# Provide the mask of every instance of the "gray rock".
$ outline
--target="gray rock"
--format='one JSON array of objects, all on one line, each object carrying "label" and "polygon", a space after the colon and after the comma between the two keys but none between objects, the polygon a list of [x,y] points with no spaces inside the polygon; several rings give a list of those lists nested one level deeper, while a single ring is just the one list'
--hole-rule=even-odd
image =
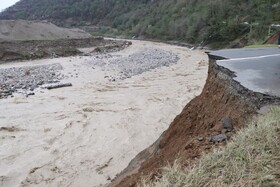
[{"label": "gray rock", "polygon": [[63,69],[61,65],[57,63],[58,64],[48,65],[30,66],[20,67],[16,67],[4,69],[0,69],[0,98],[7,98],[8,94],[4,92],[8,92],[10,96],[11,94],[15,92],[21,93],[25,95],[30,95],[28,91],[32,91],[40,86],[49,82],[51,83],[54,82],[60,81],[62,78],[57,75],[60,75],[55,73]]},{"label": "gray rock", "polygon": [[233,130],[233,126],[232,119],[228,117],[223,117],[225,118],[222,118],[221,122],[222,128],[229,130],[227,131],[232,131]]},{"label": "gray rock", "polygon": [[118,70],[119,72],[117,76],[116,74],[116,81],[125,79],[135,75],[141,74],[147,71],[150,71],[163,66],[168,66],[177,62],[179,59],[177,55],[171,52],[160,49],[154,48],[147,48],[141,51],[130,55],[126,57],[116,58],[111,59],[106,63],[101,59],[103,59],[100,55],[95,57],[91,62],[92,65],[102,67],[102,71],[109,70]]},{"label": "gray rock", "polygon": [[210,142],[221,142],[227,140],[227,135],[225,134],[218,134],[220,135],[211,136],[209,139]]},{"label": "gray rock", "polygon": [[33,92],[28,92],[26,95],[26,97],[31,96],[36,94]]}]

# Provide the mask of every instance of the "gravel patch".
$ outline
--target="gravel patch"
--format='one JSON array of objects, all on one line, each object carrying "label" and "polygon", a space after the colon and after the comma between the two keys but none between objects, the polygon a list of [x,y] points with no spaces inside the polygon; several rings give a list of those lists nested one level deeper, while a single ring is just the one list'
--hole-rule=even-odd
[{"label": "gravel patch", "polygon": [[47,84],[56,83],[65,77],[60,73],[60,70],[62,70],[62,66],[59,64],[53,64],[51,65],[32,66],[24,67],[16,67],[5,69],[0,69],[0,99],[3,98],[13,95],[13,93],[17,92],[26,94],[26,96],[30,95],[34,95],[34,94],[33,90],[37,88],[42,85]]},{"label": "gravel patch", "polygon": [[148,48],[146,49],[141,51],[137,53],[132,54],[127,57],[118,58],[114,58],[110,59],[110,56],[107,63],[101,60],[96,60],[92,61],[93,64],[101,67],[105,67],[105,69],[109,69],[116,70],[119,72],[116,76],[110,76],[107,78],[113,81],[118,80],[122,80],[128,78],[132,76],[138,75],[151,70],[164,66],[168,66],[171,64],[176,63],[179,59],[177,55],[171,52],[160,49],[154,48]]},{"label": "gravel patch", "polygon": [[[103,71],[108,71],[113,73],[109,75],[104,77],[110,81],[122,80],[163,66],[168,66],[171,64],[176,63],[179,59],[177,55],[171,52],[166,51],[161,49],[153,48],[147,48],[139,52],[123,57],[106,53],[93,56],[93,58],[90,63],[92,65],[101,67]],[[62,85],[59,83],[62,79],[70,77],[62,75],[59,70],[62,70],[62,66],[58,63],[56,64],[35,66],[17,67],[5,69],[0,69],[0,99],[5,98],[9,96],[13,96],[13,93],[21,93],[27,96],[36,94],[32,91],[38,87],[45,88],[41,85],[52,84],[56,83],[55,87],[64,87],[70,85]],[[71,77],[75,77],[72,74]]]}]

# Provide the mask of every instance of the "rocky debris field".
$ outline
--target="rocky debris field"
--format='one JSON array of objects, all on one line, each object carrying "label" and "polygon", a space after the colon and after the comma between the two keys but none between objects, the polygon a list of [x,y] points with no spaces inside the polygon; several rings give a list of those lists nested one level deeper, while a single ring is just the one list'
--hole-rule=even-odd
[{"label": "rocky debris field", "polygon": [[[103,72],[112,72],[109,74],[104,76],[105,79],[112,81],[123,80],[150,70],[164,66],[168,66],[171,64],[176,63],[179,59],[177,55],[171,52],[156,48],[147,48],[127,56],[122,56],[112,53],[104,53],[92,54],[89,64],[94,68],[98,67],[101,68]],[[78,74],[75,69],[75,76],[71,74],[63,75],[60,71],[63,67],[58,63],[51,65],[28,66],[20,67],[16,67],[4,69],[0,69],[0,99],[5,98],[9,96],[13,96],[13,93],[20,93],[27,96],[35,94],[33,90],[39,87],[43,89],[67,87],[73,85],[70,83],[65,85],[60,83],[60,80],[65,79],[70,77],[77,78]]]},{"label": "rocky debris field", "polygon": [[20,67],[16,67],[4,69],[0,69],[0,99],[3,98],[7,98],[5,97],[11,96],[16,92],[26,94],[26,96],[30,95],[34,95],[34,90],[42,85],[47,84],[57,83],[62,79],[66,77],[59,72],[63,69],[61,65],[57,63],[57,64],[48,65],[32,66]]},{"label": "rocky debris field", "polygon": [[[133,54],[126,57],[116,58],[112,58],[113,56],[109,54],[107,55],[101,55],[95,56],[95,58],[91,61],[93,65],[101,66],[105,69],[110,70],[115,70],[117,71],[116,75],[104,77],[112,81],[121,80],[128,78],[132,76],[138,75],[147,71],[155,69],[164,66],[168,66],[171,64],[176,63],[179,59],[177,55],[171,52],[160,49],[154,48],[147,48],[143,50]],[[106,63],[103,59],[109,59]]]}]

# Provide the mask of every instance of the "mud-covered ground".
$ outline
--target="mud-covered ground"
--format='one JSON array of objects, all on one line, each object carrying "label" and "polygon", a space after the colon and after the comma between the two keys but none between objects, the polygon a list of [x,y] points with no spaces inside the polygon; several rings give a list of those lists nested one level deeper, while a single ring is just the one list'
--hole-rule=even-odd
[{"label": "mud-covered ground", "polygon": [[[0,100],[0,186],[102,186],[109,182],[141,151],[153,143],[168,126],[189,100],[200,94],[207,76],[207,56],[201,51],[191,51],[186,48],[157,43],[140,41],[133,41],[132,45],[120,51],[112,53],[94,54],[90,56],[79,56],[0,64],[0,71],[8,76],[4,76],[5,89],[15,88],[18,84],[22,85],[19,90],[30,90],[29,84],[34,82],[39,86],[32,89],[35,95],[27,96],[20,91],[13,91],[13,97],[9,96]],[[71,87],[49,90],[41,88],[48,80],[60,83],[72,83]],[[79,49],[84,52],[90,52],[95,48]],[[37,83],[37,79],[43,81],[42,85]],[[44,70],[49,68],[50,72]]]},{"label": "mud-covered ground", "polygon": [[[32,60],[36,59],[51,58],[63,57],[79,55],[88,55],[100,53],[113,52],[121,50],[129,46],[131,43],[126,41],[105,39],[101,37],[90,37],[86,38],[70,39],[46,40],[38,40],[6,41],[0,41],[0,64],[12,61]],[[80,48],[91,48],[91,51],[84,52],[83,50],[80,50]]]}]

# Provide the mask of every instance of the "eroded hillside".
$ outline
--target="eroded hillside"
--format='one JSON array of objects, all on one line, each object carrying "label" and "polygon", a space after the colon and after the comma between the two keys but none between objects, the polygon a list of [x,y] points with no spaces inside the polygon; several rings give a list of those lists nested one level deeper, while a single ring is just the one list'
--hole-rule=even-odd
[{"label": "eroded hillside", "polygon": [[[238,73],[217,64],[216,59],[224,59],[224,57],[217,56],[210,54],[208,78],[205,86],[201,94],[186,105],[182,112],[176,117],[169,127],[154,144],[140,153],[133,159],[129,165],[113,182],[111,186],[118,187],[129,186],[131,187],[141,183],[142,177],[150,177],[150,180],[160,176],[161,168],[179,159],[183,161],[184,166],[188,167],[201,156],[206,152],[208,152],[214,148],[225,144],[225,140],[230,140],[232,136],[257,113],[260,108],[272,104],[280,104],[280,100],[279,96],[280,90],[277,91],[278,97],[268,92],[263,93],[258,91],[250,90],[242,85],[242,83],[235,80],[235,73]],[[273,50],[256,50],[258,55],[271,55],[279,59],[279,54],[273,54]],[[279,77],[277,73],[271,81],[279,89]],[[253,49],[243,54],[244,56],[254,54]],[[278,71],[277,61],[274,61],[275,67]],[[242,51],[235,53],[241,57]],[[271,80],[265,76],[261,79]],[[274,67],[270,62],[267,66]],[[252,70],[251,77],[254,75]],[[228,54],[226,50],[225,54]]]}]

